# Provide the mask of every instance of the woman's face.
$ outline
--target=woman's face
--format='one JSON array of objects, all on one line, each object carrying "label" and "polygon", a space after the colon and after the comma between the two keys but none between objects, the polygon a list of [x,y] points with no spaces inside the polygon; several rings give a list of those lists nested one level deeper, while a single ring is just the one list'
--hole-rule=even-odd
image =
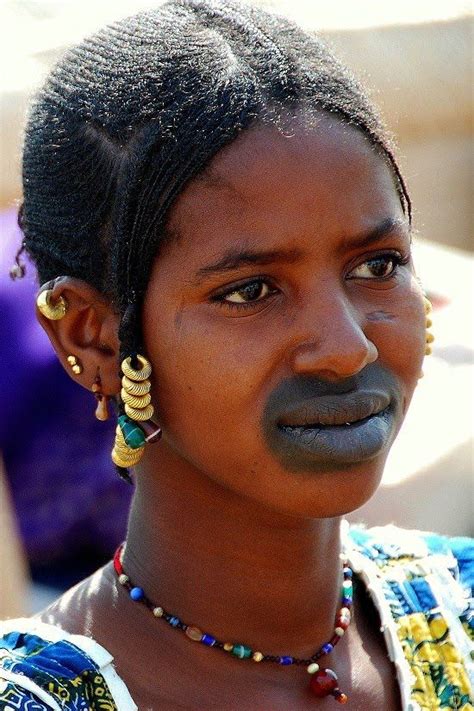
[{"label": "woman's face", "polygon": [[295,120],[291,136],[282,136],[275,128],[259,126],[247,131],[215,157],[205,175],[193,181],[181,195],[170,216],[169,229],[174,236],[156,259],[143,314],[146,350],[154,368],[154,401],[164,434],[161,446],[170,448],[177,457],[230,490],[282,512],[318,517],[336,516],[361,506],[377,488],[388,452],[401,424],[420,373],[424,350],[424,309],[411,260],[409,227],[398,196],[391,170],[362,133],[324,114],[313,129]]}]

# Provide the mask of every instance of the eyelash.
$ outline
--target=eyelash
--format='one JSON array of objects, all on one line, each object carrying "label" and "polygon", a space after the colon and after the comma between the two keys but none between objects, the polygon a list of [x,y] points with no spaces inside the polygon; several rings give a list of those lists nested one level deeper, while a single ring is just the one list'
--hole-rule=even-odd
[{"label": "eyelash", "polygon": [[[263,276],[259,276],[248,280],[240,284],[235,285],[223,292],[214,295],[210,300],[220,306],[229,308],[242,309],[254,308],[256,304],[260,304],[264,302],[269,298],[277,293],[278,289],[272,288],[270,279]],[[399,267],[408,264],[410,260],[410,254],[404,256],[397,252],[385,252],[373,256],[354,267],[351,271],[365,264],[372,262],[376,260],[385,258],[388,262],[392,261],[394,264],[393,269],[390,274],[382,277],[366,278],[367,281],[387,281],[395,276]],[[240,291],[253,284],[266,284],[269,288],[269,293],[264,297],[253,301],[237,303],[236,302],[226,301],[226,297]],[[356,279],[359,277],[352,277]]]},{"label": "eyelash", "polygon": [[[231,308],[242,309],[253,308],[256,304],[260,304],[262,303],[272,296],[277,293],[277,289],[272,287],[269,278],[261,276],[259,277],[253,278],[243,283],[233,287],[219,294],[214,295],[211,300],[220,306]],[[228,301],[225,298],[253,284],[266,284],[269,288],[269,293],[263,298],[252,301],[239,303]]]},{"label": "eyelash", "polygon": [[[389,262],[393,262],[394,264],[392,271],[388,275],[381,277],[374,277],[371,279],[365,278],[369,281],[386,281],[393,277],[397,274],[398,267],[406,265],[409,263],[411,257],[410,253],[403,255],[401,253],[394,251],[390,251],[374,255],[355,266],[350,270],[352,271],[364,265],[377,260],[385,259]],[[359,278],[364,279],[364,277],[350,277],[355,279]]]}]

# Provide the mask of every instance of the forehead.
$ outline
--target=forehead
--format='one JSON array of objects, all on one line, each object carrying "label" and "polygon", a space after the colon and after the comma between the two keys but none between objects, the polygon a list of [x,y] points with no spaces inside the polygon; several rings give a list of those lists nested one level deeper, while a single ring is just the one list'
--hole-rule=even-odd
[{"label": "forehead", "polygon": [[322,114],[312,126],[295,119],[283,135],[276,127],[259,125],[244,132],[232,143],[217,154],[204,173],[189,184],[176,203],[169,220],[171,232],[180,235],[190,250],[194,247],[208,249],[238,237],[257,242],[265,236],[270,240],[302,234],[326,241],[367,231],[388,217],[403,220],[404,216],[392,171],[382,154],[360,130],[344,124],[336,118]]}]

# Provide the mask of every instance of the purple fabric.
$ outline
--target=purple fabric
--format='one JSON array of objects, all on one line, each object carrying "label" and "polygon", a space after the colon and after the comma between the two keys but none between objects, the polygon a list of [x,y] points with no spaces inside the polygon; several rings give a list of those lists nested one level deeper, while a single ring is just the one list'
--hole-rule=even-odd
[{"label": "purple fabric", "polygon": [[0,443],[21,534],[30,562],[39,566],[79,555],[85,550],[96,552],[98,557],[110,556],[117,545],[124,537],[132,489],[115,472],[109,456],[113,441],[114,422],[98,422],[94,416],[95,402],[91,393],[73,383],[59,363],[48,339],[36,321],[34,303],[37,285],[34,267],[27,259],[27,274],[22,280],[12,281],[8,274],[21,239],[16,221],[16,209],[0,213],[1,254],[0,259],[0,306],[1,312],[0,367]]}]

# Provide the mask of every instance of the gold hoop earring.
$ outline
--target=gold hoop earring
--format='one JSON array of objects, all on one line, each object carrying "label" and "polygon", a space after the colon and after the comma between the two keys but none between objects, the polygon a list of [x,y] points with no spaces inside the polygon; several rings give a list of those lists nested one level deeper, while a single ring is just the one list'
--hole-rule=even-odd
[{"label": "gold hoop earring", "polygon": [[37,297],[36,302],[37,307],[44,316],[50,320],[58,320],[63,318],[66,313],[68,307],[67,302],[63,296],[59,296],[59,297],[54,305],[51,301],[52,289],[47,289],[40,292]]},{"label": "gold hoop earring", "polygon": [[112,453],[112,459],[115,465],[124,469],[134,466],[138,463],[143,455],[145,443],[157,441],[161,435],[161,427],[150,421],[154,412],[150,392],[151,384],[149,380],[152,370],[151,363],[143,356],[137,353],[136,360],[139,367],[135,368],[132,362],[132,357],[127,357],[122,361],[121,368],[123,374],[121,396],[124,407],[125,414],[119,416]]},{"label": "gold hoop earring", "polygon": [[73,355],[69,355],[68,357],[67,355],[67,361],[73,372],[77,375],[81,374],[83,372],[83,368],[79,361],[77,357]]}]

